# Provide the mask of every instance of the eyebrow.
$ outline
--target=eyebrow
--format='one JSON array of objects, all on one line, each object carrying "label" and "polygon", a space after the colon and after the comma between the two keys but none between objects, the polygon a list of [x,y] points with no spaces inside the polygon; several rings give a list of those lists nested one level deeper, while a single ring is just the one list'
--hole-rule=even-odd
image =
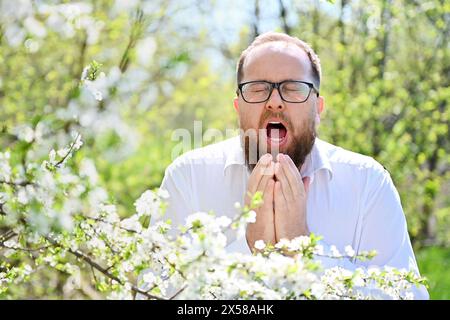
[{"label": "eyebrow", "polygon": [[268,82],[277,83],[287,81],[304,81],[314,83],[313,81],[309,80],[302,80],[290,78],[287,79],[286,79],[279,81],[271,81],[266,79],[262,79],[248,80],[243,82],[260,81],[264,81]]}]

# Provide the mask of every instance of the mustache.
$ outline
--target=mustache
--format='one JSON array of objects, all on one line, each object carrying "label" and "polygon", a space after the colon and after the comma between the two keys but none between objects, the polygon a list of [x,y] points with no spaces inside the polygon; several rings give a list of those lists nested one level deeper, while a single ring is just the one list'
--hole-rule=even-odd
[{"label": "mustache", "polygon": [[263,126],[265,121],[270,118],[277,118],[284,121],[283,122],[287,124],[288,129],[292,131],[293,128],[292,123],[288,117],[283,113],[279,112],[278,113],[270,111],[271,110],[266,110],[261,116],[259,123],[259,128],[263,128],[264,130]]}]

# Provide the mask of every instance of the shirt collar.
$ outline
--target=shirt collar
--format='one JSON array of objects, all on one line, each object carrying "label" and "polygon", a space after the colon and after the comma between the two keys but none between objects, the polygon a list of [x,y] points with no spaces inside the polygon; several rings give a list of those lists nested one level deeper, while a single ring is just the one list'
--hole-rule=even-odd
[{"label": "shirt collar", "polygon": [[[305,162],[300,171],[302,177],[307,176],[313,177],[318,170],[324,170],[327,174],[329,180],[331,180],[333,174],[330,162],[326,151],[326,147],[323,141],[317,138],[316,139],[313,148],[309,155],[306,157]],[[230,148],[229,152],[226,152],[226,156],[224,168],[224,174],[229,167],[233,165],[245,166],[244,152],[241,144],[240,137],[239,136],[232,138],[232,143],[230,144]]]},{"label": "shirt collar", "polygon": [[319,170],[323,170],[327,174],[328,180],[332,179],[333,174],[331,166],[326,149],[326,146],[324,142],[318,138],[316,138],[312,151],[308,155],[305,160],[305,162],[300,171],[302,177],[310,176],[312,179]]}]

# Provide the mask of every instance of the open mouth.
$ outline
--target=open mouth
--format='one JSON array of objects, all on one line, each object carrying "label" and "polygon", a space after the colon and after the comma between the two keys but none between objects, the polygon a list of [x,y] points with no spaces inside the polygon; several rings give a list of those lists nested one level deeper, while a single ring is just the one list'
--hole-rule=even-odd
[{"label": "open mouth", "polygon": [[275,121],[269,121],[266,126],[267,138],[269,144],[272,145],[276,145],[280,146],[286,142],[287,138],[287,129],[281,122]]}]

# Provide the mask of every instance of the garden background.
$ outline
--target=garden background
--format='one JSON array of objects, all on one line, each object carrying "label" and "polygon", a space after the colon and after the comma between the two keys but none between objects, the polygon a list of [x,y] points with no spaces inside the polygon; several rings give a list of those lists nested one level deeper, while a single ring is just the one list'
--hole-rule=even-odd
[{"label": "garden background", "polygon": [[[240,54],[257,34],[272,30],[286,32],[310,43],[321,59],[323,75],[321,94],[325,97],[326,107],[319,130],[319,136],[326,141],[375,158],[389,171],[400,194],[414,248],[421,273],[429,279],[431,299],[450,299],[450,141],[449,125],[450,77],[450,5],[449,1],[381,0],[300,1],[294,0],[209,1],[199,0],[167,1],[1,1],[0,5],[0,152],[11,152],[11,162],[18,167],[32,157],[44,159],[51,149],[57,149],[71,141],[70,133],[75,130],[83,136],[83,146],[71,160],[74,166],[83,167],[103,188],[85,201],[107,199],[117,205],[120,215],[124,217],[134,210],[134,201],[142,192],[159,186],[166,167],[173,159],[173,152],[179,142],[172,135],[175,129],[186,128],[194,135],[194,121],[201,121],[203,130],[237,128],[237,119],[231,102],[235,94],[235,65]],[[14,285],[4,298],[100,298],[88,285],[71,291],[67,289],[67,273],[49,268],[40,268],[27,283]],[[83,69],[90,64],[95,66],[96,80],[81,86]],[[203,144],[217,142],[205,136]],[[0,181],[0,194],[8,183]],[[8,230],[0,224],[0,235]]]}]

